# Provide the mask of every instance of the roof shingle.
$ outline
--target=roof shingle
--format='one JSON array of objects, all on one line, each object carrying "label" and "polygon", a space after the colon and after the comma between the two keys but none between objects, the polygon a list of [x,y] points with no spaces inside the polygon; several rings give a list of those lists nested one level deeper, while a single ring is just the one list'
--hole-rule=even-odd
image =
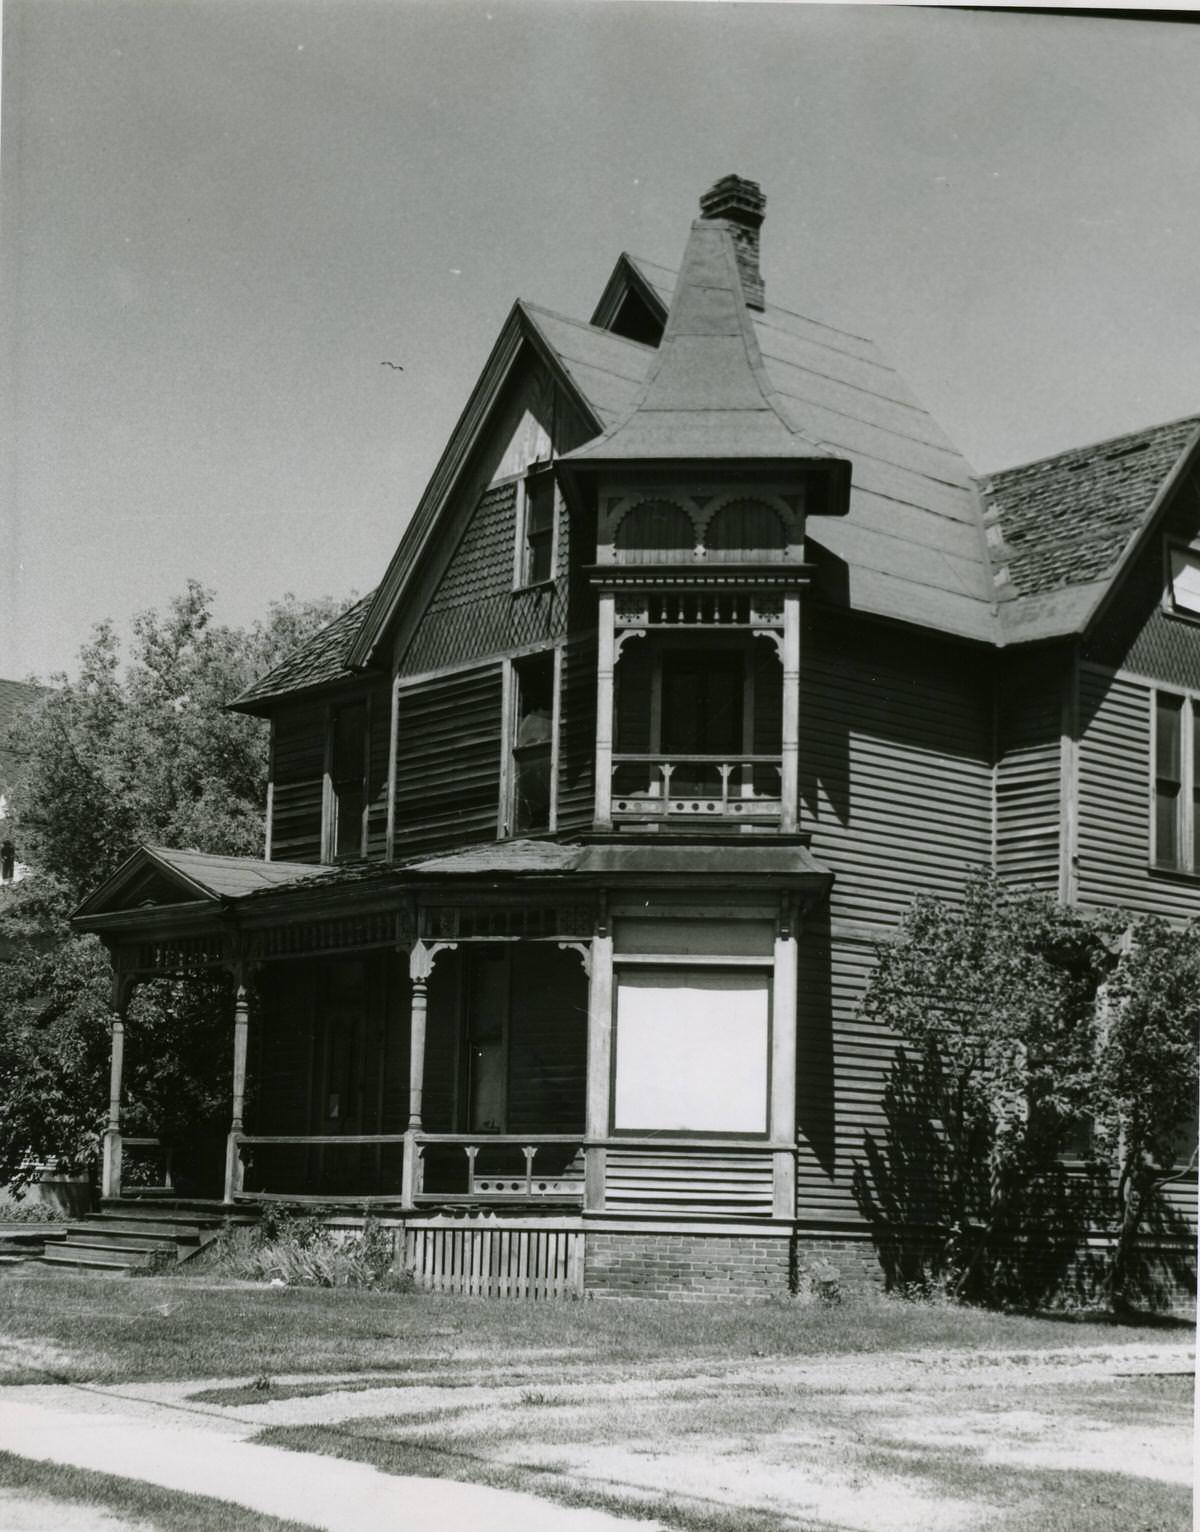
[{"label": "roof shingle", "polygon": [[991,475],[982,486],[989,510],[1003,537],[996,561],[1006,569],[1008,584],[1018,597],[1030,597],[1099,581],[1108,575],[1131,537],[1138,531],[1157,493],[1200,426],[1200,416],[1192,416],[1076,449]]},{"label": "roof shingle", "polygon": [[368,612],[373,596],[372,591],[305,642],[289,653],[282,662],[239,695],[229,706],[236,710],[254,711],[257,705],[281,695],[347,679],[356,674],[346,664],[346,658]]}]

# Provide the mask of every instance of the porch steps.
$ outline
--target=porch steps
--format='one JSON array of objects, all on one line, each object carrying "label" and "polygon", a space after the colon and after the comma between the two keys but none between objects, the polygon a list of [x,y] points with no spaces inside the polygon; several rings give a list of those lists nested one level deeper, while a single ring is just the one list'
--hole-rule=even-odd
[{"label": "porch steps", "polygon": [[217,1212],[212,1204],[158,1202],[152,1208],[130,1198],[103,1201],[100,1211],[67,1226],[65,1239],[42,1254],[41,1261],[48,1265],[124,1272],[162,1262],[173,1265],[190,1259],[215,1238],[231,1222],[254,1222],[257,1214]]}]

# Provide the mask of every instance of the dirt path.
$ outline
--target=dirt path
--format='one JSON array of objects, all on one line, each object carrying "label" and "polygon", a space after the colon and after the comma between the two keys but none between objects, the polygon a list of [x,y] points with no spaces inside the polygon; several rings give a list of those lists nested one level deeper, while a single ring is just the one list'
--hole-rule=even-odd
[{"label": "dirt path", "polygon": [[[653,1367],[631,1380],[558,1358],[509,1385],[502,1370],[474,1384],[425,1375],[275,1378],[277,1397],[247,1398],[242,1380],[0,1388],[0,1445],[28,1457],[98,1469],[188,1492],[213,1495],[332,1532],[435,1526],[446,1532],[617,1532],[621,1528],[650,1532],[656,1523],[567,1508],[526,1494],[441,1479],[402,1478],[356,1463],[253,1443],[249,1438],[265,1426],[370,1425],[393,1442],[429,1430],[479,1459],[567,1476],[575,1483],[652,1508],[674,1497],[726,1508],[754,1507],[790,1527],[820,1522],[876,1532],[955,1532],[984,1524],[1001,1514],[969,1486],[933,1486],[910,1467],[929,1452],[1003,1469],[1126,1472],[1167,1485],[1188,1485],[1192,1470],[1191,1422],[1178,1407],[1147,1413],[1089,1410],[1089,1403],[1129,1379],[1175,1380],[1194,1371],[1194,1348],[1183,1342],[1031,1352],[980,1351],[903,1353]],[[734,1428],[698,1432],[690,1421],[718,1398]]]}]

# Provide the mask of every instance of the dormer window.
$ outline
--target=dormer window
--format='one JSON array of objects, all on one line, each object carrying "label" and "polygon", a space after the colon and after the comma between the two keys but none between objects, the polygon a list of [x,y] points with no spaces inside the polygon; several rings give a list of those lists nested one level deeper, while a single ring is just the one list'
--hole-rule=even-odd
[{"label": "dormer window", "polygon": [[1200,618],[1200,548],[1177,545],[1167,545],[1168,580],[1168,604],[1171,611]]},{"label": "dormer window", "polygon": [[531,469],[523,479],[520,499],[517,586],[522,587],[547,582],[553,578],[554,566],[557,497],[553,472],[548,464],[540,464]]}]

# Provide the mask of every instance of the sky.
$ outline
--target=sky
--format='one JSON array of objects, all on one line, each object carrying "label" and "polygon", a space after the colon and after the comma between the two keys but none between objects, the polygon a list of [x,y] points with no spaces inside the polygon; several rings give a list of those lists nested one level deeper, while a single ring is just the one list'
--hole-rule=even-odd
[{"label": "sky", "polygon": [[768,199],[762,261],[769,300],[873,338],[980,473],[1200,409],[1200,26],[1139,20],[853,6],[658,3],[654,0],[5,0],[0,112],[0,677],[71,671],[95,623],[162,606],[194,576],[214,590],[219,619],[249,625],[279,596],[363,593],[378,581],[515,297],[587,319],[621,249],[676,266],[701,192],[730,171],[760,180]]}]

